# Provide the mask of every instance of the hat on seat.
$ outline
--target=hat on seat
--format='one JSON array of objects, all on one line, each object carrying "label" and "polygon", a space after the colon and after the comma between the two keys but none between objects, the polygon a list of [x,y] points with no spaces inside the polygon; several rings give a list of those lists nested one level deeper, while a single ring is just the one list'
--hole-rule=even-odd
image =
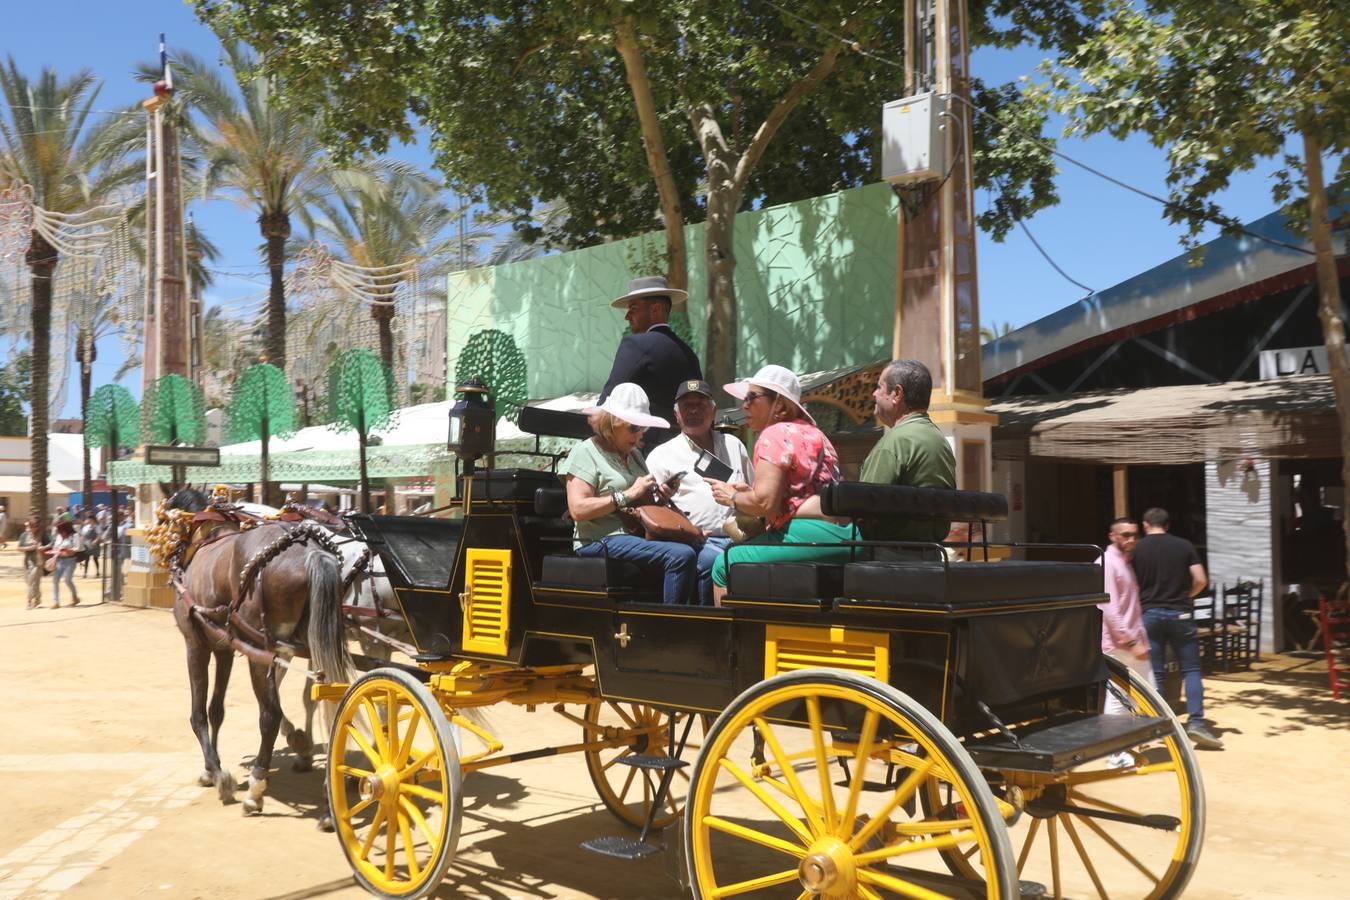
[{"label": "hat on seat", "polygon": [[670,424],[667,420],[650,414],[649,400],[644,390],[637,384],[624,382],[616,386],[601,405],[584,408],[582,412],[588,415],[593,415],[599,412],[606,412],[630,424],[645,428],[669,428]]},{"label": "hat on seat", "polygon": [[800,381],[797,375],[785,367],[771,364],[763,367],[753,375],[723,386],[727,393],[738,400],[743,400],[749,392],[751,386],[758,386],[774,392],[793,403],[807,420],[815,425],[815,420],[802,404]]},{"label": "hat on seat", "polygon": [[627,294],[612,301],[610,305],[615,308],[626,309],[634,300],[665,298],[671,301],[686,299],[688,295],[687,291],[669,288],[665,276],[651,276],[631,280]]}]

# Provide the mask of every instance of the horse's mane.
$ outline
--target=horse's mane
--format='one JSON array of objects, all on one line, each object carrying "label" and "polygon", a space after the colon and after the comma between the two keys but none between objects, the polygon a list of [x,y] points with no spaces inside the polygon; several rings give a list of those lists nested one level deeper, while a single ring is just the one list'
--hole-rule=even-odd
[{"label": "horse's mane", "polygon": [[207,507],[209,500],[206,494],[194,488],[188,487],[179,490],[166,501],[165,509],[181,509],[185,511],[195,513],[203,510]]}]

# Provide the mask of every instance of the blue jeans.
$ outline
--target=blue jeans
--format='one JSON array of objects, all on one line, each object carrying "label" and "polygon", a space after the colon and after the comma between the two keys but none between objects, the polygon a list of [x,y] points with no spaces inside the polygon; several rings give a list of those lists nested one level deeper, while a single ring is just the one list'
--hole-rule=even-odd
[{"label": "blue jeans", "polygon": [[696,599],[694,595],[697,579],[697,551],[691,546],[677,542],[653,541],[626,534],[608,536],[579,548],[575,554],[584,557],[598,557],[605,556],[634,563],[644,568],[660,569],[664,572],[663,599],[664,604],[693,604]]},{"label": "blue jeans", "polygon": [[711,575],[714,564],[718,558],[733,542],[729,537],[715,536],[707,538],[697,557],[698,583],[699,602],[705,606],[713,605],[712,591],[713,583]]},{"label": "blue jeans", "polygon": [[1203,719],[1203,685],[1196,628],[1190,614],[1167,608],[1150,608],[1143,611],[1142,618],[1149,638],[1151,659],[1157,688],[1162,691],[1164,683],[1165,647],[1172,647],[1183,677],[1188,719],[1194,722]]},{"label": "blue jeans", "polygon": [[77,602],[78,598],[73,580],[73,576],[77,563],[76,557],[58,557],[55,566],[53,574],[53,603],[58,606],[60,602],[60,589],[61,581],[65,580],[69,586],[72,600]]}]

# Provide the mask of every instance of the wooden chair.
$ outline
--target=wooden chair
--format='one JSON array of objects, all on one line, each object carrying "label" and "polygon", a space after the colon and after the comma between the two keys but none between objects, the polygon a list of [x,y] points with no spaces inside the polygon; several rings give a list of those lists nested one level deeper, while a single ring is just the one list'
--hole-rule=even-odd
[{"label": "wooden chair", "polygon": [[1221,632],[1220,610],[1216,609],[1216,590],[1211,586],[1193,599],[1193,613],[1196,630],[1202,673],[1211,675],[1218,670],[1222,663],[1221,651],[1222,647]]},{"label": "wooden chair", "polygon": [[1223,671],[1249,668],[1253,660],[1259,660],[1259,654],[1263,584],[1262,580],[1257,582],[1241,581],[1222,591],[1223,603],[1218,624],[1219,633],[1218,638]]},{"label": "wooden chair", "polygon": [[1329,682],[1334,699],[1340,699],[1341,691],[1340,668],[1350,668],[1350,604],[1345,599],[1345,587],[1335,600],[1329,600],[1324,597],[1319,598],[1319,624],[1327,662]]}]

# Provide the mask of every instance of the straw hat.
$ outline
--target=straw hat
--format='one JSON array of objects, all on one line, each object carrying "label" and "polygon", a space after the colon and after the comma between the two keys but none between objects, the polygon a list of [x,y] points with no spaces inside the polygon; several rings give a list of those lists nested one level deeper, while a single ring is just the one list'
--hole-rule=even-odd
[{"label": "straw hat", "polygon": [[626,309],[634,300],[653,299],[663,297],[669,299],[672,303],[677,300],[684,300],[688,296],[687,291],[668,287],[666,278],[662,276],[654,276],[634,279],[630,281],[628,293],[623,296],[612,301],[610,305],[615,308]]},{"label": "straw hat", "polygon": [[771,364],[763,367],[753,375],[723,386],[727,393],[738,400],[743,400],[749,392],[751,386],[761,387],[774,392],[794,404],[804,417],[814,425],[815,420],[802,404],[800,381],[797,375],[785,367]]},{"label": "straw hat", "polygon": [[616,386],[601,405],[584,408],[583,413],[590,415],[600,412],[606,412],[630,424],[645,428],[669,428],[670,424],[667,420],[650,414],[649,400],[644,390],[636,384],[625,382]]}]

